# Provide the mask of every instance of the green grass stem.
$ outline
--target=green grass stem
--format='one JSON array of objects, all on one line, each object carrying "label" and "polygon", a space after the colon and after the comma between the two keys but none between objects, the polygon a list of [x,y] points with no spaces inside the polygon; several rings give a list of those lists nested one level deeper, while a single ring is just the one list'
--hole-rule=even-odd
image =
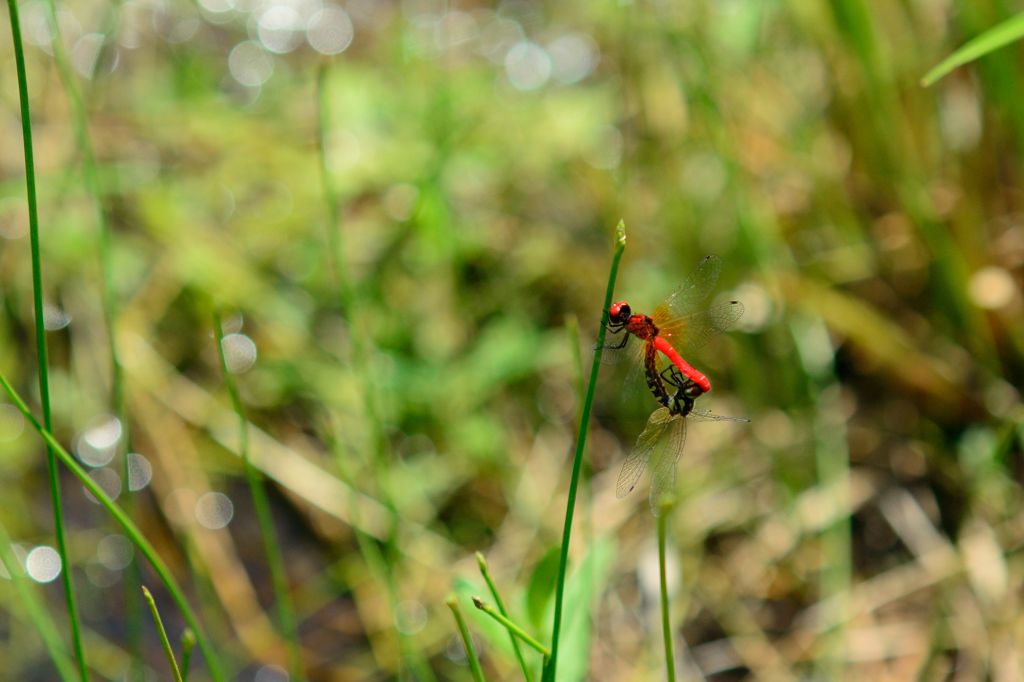
[{"label": "green grass stem", "polygon": [[213,645],[202,628],[181,587],[149,541],[120,507],[107,497],[106,493],[84,470],[77,460],[66,451],[49,430],[45,429],[4,375],[0,372],[0,383],[15,405],[44,440],[52,452],[62,461],[97,500],[114,518],[129,538],[151,564],[197,637],[198,644],[206,659],[211,675],[215,682],[224,682],[225,678]]},{"label": "green grass stem", "polygon": [[476,607],[496,620],[512,634],[527,644],[546,657],[550,657],[550,650],[542,645],[538,641],[523,630],[506,616],[484,601],[478,596],[472,596],[473,603]]},{"label": "green grass stem", "polygon": [[466,653],[475,682],[484,682],[484,678],[478,657],[465,621],[458,604],[457,599],[454,594],[447,596],[446,603],[452,611],[465,646]]},{"label": "green grass stem", "polygon": [[[554,682],[557,667],[559,640],[561,627],[568,557],[568,553],[583,453],[601,359],[602,351],[595,350],[591,373],[579,427],[579,434],[576,445],[564,526],[554,608],[551,654],[549,662],[545,667],[543,678],[546,682]],[[624,224],[621,220],[615,231],[615,247],[596,345],[598,349],[603,346],[608,320],[608,310],[611,304],[619,264],[625,248],[626,236]]]},{"label": "green grass stem", "polygon": [[142,586],[141,590],[151,612],[156,625],[163,649],[174,678],[176,682],[183,682],[182,675],[178,667],[175,657],[160,616],[154,599],[147,587]]},{"label": "green grass stem", "polygon": [[192,652],[196,644],[196,635],[191,629],[186,627],[183,631],[181,637],[182,657],[181,670],[182,682],[187,682],[191,657]]},{"label": "green grass stem", "polygon": [[659,566],[660,576],[660,592],[661,610],[665,649],[667,678],[668,682],[675,682],[675,668],[673,640],[669,609],[669,598],[667,586],[666,563],[666,521],[668,514],[663,511],[657,522],[658,532]]},{"label": "green grass stem", "polygon": [[[490,574],[485,558],[482,553],[477,552],[476,555],[481,573],[484,578],[486,583],[500,613],[504,616],[508,615],[502,600]],[[513,633],[510,631],[510,638],[513,649],[522,669],[526,682],[533,682],[527,665],[523,656],[517,640]]]},{"label": "green grass stem", "polygon": [[215,338],[224,379],[233,407],[239,419],[239,451],[252,497],[257,519],[262,536],[276,602],[279,622],[285,641],[290,679],[299,681],[305,678],[297,630],[295,612],[288,585],[287,573],[274,526],[273,518],[263,476],[250,462],[248,443],[248,423],[236,384],[228,367],[223,346],[223,332],[220,314],[215,310],[213,316]]},{"label": "green grass stem", "polygon": [[74,682],[77,678],[78,672],[69,658],[58,630],[45,604],[36,593],[32,582],[25,577],[21,564],[13,550],[10,538],[5,526],[0,522],[0,563],[9,576],[29,618],[39,634],[63,682]]},{"label": "green grass stem", "polygon": [[[17,0],[8,0],[19,91],[26,177],[26,188],[30,230],[33,293],[40,399],[45,429],[52,432],[46,336],[44,320],[38,210],[31,119],[24,51]],[[81,634],[81,627],[72,580],[72,568],[67,556],[64,521],[57,462],[52,448],[47,447],[47,463],[57,548],[63,567],[61,577],[70,624],[72,644],[82,682],[88,682],[87,666]]]}]

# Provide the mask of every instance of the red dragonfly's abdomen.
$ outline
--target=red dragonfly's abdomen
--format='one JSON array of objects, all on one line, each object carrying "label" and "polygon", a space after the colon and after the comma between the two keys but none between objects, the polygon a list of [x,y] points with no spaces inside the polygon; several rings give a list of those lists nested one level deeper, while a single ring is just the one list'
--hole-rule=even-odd
[{"label": "red dragonfly's abdomen", "polygon": [[709,380],[701,373],[686,362],[675,350],[664,337],[659,336],[655,336],[653,343],[656,349],[666,355],[673,364],[686,376],[700,386],[704,392],[708,392],[712,389]]}]

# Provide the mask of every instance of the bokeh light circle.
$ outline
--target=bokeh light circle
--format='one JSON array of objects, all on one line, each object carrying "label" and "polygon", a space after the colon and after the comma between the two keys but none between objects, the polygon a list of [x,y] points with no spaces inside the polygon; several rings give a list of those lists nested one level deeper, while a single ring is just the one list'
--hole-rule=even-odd
[{"label": "bokeh light circle", "polygon": [[143,455],[135,453],[131,453],[127,456],[128,464],[129,491],[135,491],[143,489],[149,484],[152,477],[152,465]]},{"label": "bokeh light circle", "polygon": [[[120,495],[122,488],[122,482],[120,476],[114,471],[109,468],[102,467],[90,471],[88,475],[99,487],[110,500],[116,500]],[[99,502],[89,489],[85,489],[87,498],[91,501],[98,504]]]},{"label": "bokeh light circle", "polygon": [[134,553],[132,544],[126,537],[116,534],[112,534],[105,537],[98,543],[96,555],[101,564],[109,570],[114,571],[122,570],[131,563]]},{"label": "bokeh light circle", "polygon": [[223,337],[222,345],[225,357],[225,362],[229,371],[236,374],[245,372],[253,366],[257,357],[257,349],[255,344],[248,336],[236,333],[227,335]]},{"label": "bokeh light circle", "polygon": [[245,41],[235,46],[229,55],[228,62],[229,70],[233,78],[242,85],[253,87],[259,86],[266,82],[273,73],[274,67],[273,57],[269,54],[258,44],[252,41]]},{"label": "bokeh light circle", "polygon": [[225,527],[231,520],[233,516],[233,504],[227,496],[218,492],[211,492],[200,497],[196,504],[195,510],[196,518],[201,525],[208,529],[215,530]]},{"label": "bokeh light circle", "polygon": [[31,551],[26,558],[25,563],[26,572],[34,580],[41,583],[51,582],[59,576],[62,568],[62,563],[59,553],[51,547],[45,546],[39,546]]},{"label": "bokeh light circle", "polygon": [[413,600],[406,600],[396,605],[394,611],[394,620],[396,628],[399,632],[408,635],[414,635],[421,631],[427,623],[428,615],[425,607],[419,601]]},{"label": "bokeh light circle", "polygon": [[289,682],[290,677],[284,669],[279,666],[272,664],[265,664],[256,673],[252,682]]},{"label": "bokeh light circle", "polygon": [[309,20],[306,31],[307,42],[319,53],[328,55],[337,54],[344,51],[352,42],[354,35],[354,29],[350,17],[343,9],[336,7],[326,7],[313,15]]},{"label": "bokeh light circle", "polygon": [[536,44],[528,42],[521,42],[510,49],[507,53],[505,59],[505,68],[509,82],[517,89],[526,91],[538,89],[547,82],[551,74],[551,60],[547,53]]},{"label": "bokeh light circle", "polygon": [[274,5],[265,11],[259,19],[257,30],[260,42],[270,51],[281,54],[290,52],[298,47],[302,39],[303,19],[295,9],[287,5]]}]

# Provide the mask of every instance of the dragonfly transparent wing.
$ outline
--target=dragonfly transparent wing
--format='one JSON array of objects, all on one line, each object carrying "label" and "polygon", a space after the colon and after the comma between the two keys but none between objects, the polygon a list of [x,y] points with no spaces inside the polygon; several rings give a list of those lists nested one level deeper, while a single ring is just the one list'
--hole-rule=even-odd
[{"label": "dragonfly transparent wing", "polygon": [[723,421],[744,422],[749,422],[750,420],[742,418],[730,417],[712,414],[709,410],[703,409],[693,409],[687,417],[690,421],[699,422],[719,422]]},{"label": "dragonfly transparent wing", "polygon": [[744,307],[739,301],[730,301],[689,316],[668,321],[656,322],[659,328],[659,336],[664,338],[683,356],[689,355],[705,345],[709,340],[735,323],[743,315]]},{"label": "dragonfly transparent wing", "polygon": [[623,402],[632,401],[647,384],[646,375],[649,361],[653,367],[654,374],[660,370],[660,358],[654,346],[638,340],[636,351],[628,370],[621,396]]},{"label": "dragonfly transparent wing", "polygon": [[663,407],[652,413],[645,429],[627,458],[624,464],[618,479],[616,489],[616,496],[620,499],[632,491],[643,472],[654,448],[663,435],[673,416]]},{"label": "dragonfly transparent wing", "polygon": [[656,517],[661,516],[663,503],[675,496],[678,463],[684,448],[686,432],[686,418],[676,417],[672,423],[668,443],[653,473],[649,496],[652,511]]},{"label": "dragonfly transparent wing", "polygon": [[694,312],[701,303],[706,299],[717,283],[722,269],[722,259],[716,255],[710,255],[705,257],[689,276],[682,283],[658,308],[665,307],[665,319],[684,317]]}]

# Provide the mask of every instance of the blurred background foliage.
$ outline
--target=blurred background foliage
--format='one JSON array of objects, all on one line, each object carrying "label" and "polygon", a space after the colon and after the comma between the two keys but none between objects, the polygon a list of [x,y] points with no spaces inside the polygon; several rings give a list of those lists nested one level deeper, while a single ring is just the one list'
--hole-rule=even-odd
[{"label": "blurred background foliage", "polygon": [[[995,53],[924,90],[920,76],[962,42],[1011,15],[997,0],[654,0],[578,2],[399,0],[69,0],[58,4],[60,28],[86,107],[112,239],[117,333],[125,372],[126,424],[112,421],[109,342],[104,321],[97,224],[40,0],[22,2],[36,141],[55,428],[111,494],[130,494],[110,458],[131,439],[133,516],[187,586],[237,679],[282,680],[283,650],[271,622],[272,594],[212,334],[213,305],[226,308],[225,346],[253,427],[252,457],[266,473],[297,609],[310,680],[470,679],[443,594],[486,594],[472,552],[483,551],[515,619],[540,634],[550,627],[551,596],[579,407],[580,368],[566,320],[579,319],[583,364],[588,365],[617,221],[625,219],[629,240],[615,295],[647,313],[709,252],[726,260],[715,300],[740,299],[747,309],[736,328],[690,359],[716,386],[705,406],[753,423],[691,427],[671,523],[671,577],[682,676],[711,679],[1020,680],[1024,637],[1019,605],[1024,535],[1019,381],[1024,370],[1021,275],[1024,258],[1020,151],[1024,133],[1020,46]],[[660,680],[655,527],[642,491],[615,501],[617,471],[655,401],[620,402],[621,373],[606,368],[600,384],[574,541],[560,680]],[[27,396],[36,385],[24,173],[10,25],[0,21],[0,363]],[[107,516],[66,476],[71,560],[95,679],[124,680],[130,624],[123,575],[131,557]],[[0,518],[23,556],[54,543],[41,443],[10,405],[0,405]],[[0,581],[0,680],[51,680],[56,673],[10,582]],[[353,283],[347,307],[332,270],[319,146],[317,77],[322,68],[326,167],[338,199],[343,278]],[[506,636],[470,613],[488,679],[520,679]],[[144,651],[149,679],[170,679],[148,620]],[[37,586],[62,632],[67,630],[58,581]],[[174,639],[184,624],[144,566]],[[41,558],[28,568],[41,583],[56,576]]]}]

